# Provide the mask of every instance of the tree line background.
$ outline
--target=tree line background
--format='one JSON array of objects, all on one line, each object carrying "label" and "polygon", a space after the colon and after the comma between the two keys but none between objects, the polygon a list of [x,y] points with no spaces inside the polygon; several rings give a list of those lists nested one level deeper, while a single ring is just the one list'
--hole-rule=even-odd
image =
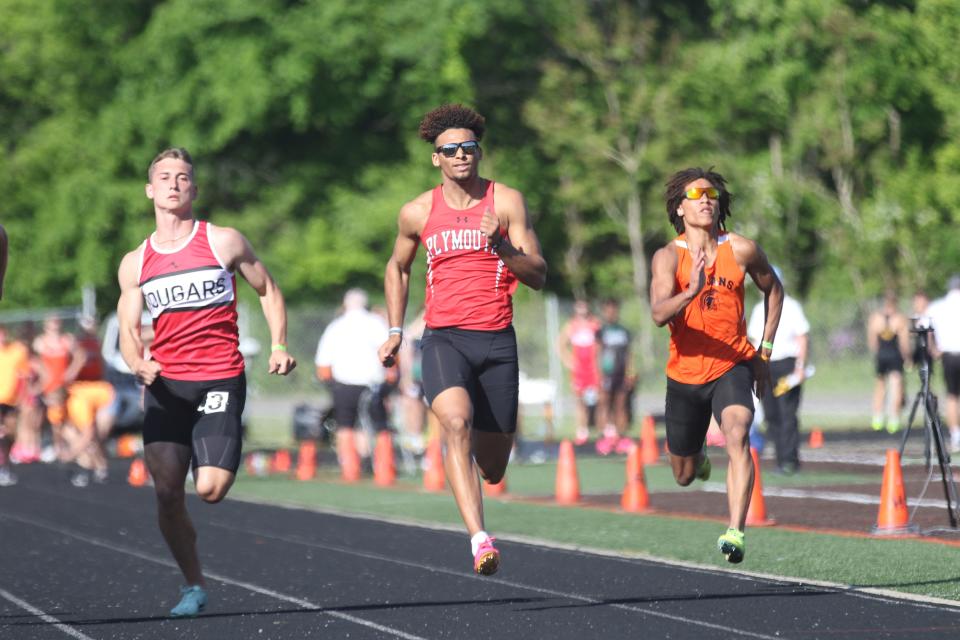
[{"label": "tree line background", "polygon": [[618,296],[646,304],[649,257],[673,235],[662,200],[666,176],[683,166],[713,166],[727,177],[735,198],[729,228],[756,239],[787,275],[788,292],[822,310],[851,310],[860,318],[883,288],[895,287],[905,296],[920,286],[939,296],[949,274],[960,270],[958,222],[960,151],[960,14],[951,0],[885,1],[843,0],[680,0],[672,2],[605,0],[162,0],[0,0],[0,203],[0,218],[11,238],[7,308],[76,305],[86,283],[113,304],[119,260],[153,229],[152,208],[143,191],[148,163],[161,148],[184,145],[195,157],[200,194],[197,214],[243,230],[281,284],[289,305],[330,304],[356,284],[379,292],[400,205],[439,180],[416,130],[423,113],[444,102],[460,102],[476,107],[488,120],[483,174],[523,190],[550,266],[547,288],[562,296]]}]

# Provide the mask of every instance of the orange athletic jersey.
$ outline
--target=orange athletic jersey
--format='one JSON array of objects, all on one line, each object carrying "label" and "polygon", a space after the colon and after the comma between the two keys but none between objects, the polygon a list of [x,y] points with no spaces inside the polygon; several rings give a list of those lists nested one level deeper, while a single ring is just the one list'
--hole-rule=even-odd
[{"label": "orange athletic jersey", "polygon": [[9,342],[0,348],[0,404],[12,406],[17,404],[22,382],[29,373],[29,354],[27,348],[20,342]]},{"label": "orange athletic jersey", "polygon": [[[701,291],[670,324],[671,337],[669,358],[666,369],[667,376],[675,381],[688,384],[703,384],[718,378],[742,361],[752,358],[756,352],[746,337],[746,324],[744,316],[744,286],[745,274],[736,261],[728,234],[722,234],[718,239],[717,257],[713,265],[704,269],[705,285]],[[675,275],[675,292],[686,289],[690,281],[691,257],[683,234],[673,242],[678,255],[678,263]]]}]

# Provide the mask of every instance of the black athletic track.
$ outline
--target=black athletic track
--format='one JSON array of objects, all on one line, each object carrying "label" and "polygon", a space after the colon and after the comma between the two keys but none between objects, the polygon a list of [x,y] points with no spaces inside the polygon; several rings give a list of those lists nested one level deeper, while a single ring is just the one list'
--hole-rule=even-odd
[{"label": "black athletic track", "polygon": [[277,639],[302,638],[546,638],[553,640],[596,638],[960,638],[960,609],[940,603],[915,601],[855,591],[501,540],[504,567],[495,577],[473,576],[465,533],[228,500],[209,506],[190,496],[189,507],[199,535],[201,556],[209,582],[210,602],[204,615],[192,620],[169,619],[165,614],[177,599],[181,579],[156,527],[152,488],[132,488],[118,480],[82,489],[71,487],[62,468],[35,465],[19,469],[21,484],[0,490],[0,634],[3,640],[76,638]]}]

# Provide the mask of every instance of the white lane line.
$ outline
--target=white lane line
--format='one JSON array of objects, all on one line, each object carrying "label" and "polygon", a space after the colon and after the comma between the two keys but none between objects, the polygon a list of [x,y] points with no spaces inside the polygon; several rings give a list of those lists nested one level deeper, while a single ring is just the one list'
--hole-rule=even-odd
[{"label": "white lane line", "polygon": [[[500,540],[577,554],[590,554],[629,564],[647,563],[716,576],[727,576],[747,581],[822,587],[851,596],[869,600],[898,601],[908,600],[915,606],[939,610],[960,608],[960,601],[885,588],[858,586],[810,578],[786,576],[726,567],[721,568],[711,565],[660,557],[638,552],[620,551],[569,543],[564,543],[542,538],[517,534],[497,535]],[[396,525],[436,532],[441,531],[463,535],[463,526],[440,523],[430,523],[399,517],[348,511],[340,509],[323,507],[312,507],[279,501],[266,502],[260,499],[243,496],[231,496],[229,501],[321,514],[375,523]],[[623,512],[622,517],[635,517]]]},{"label": "white lane line", "polygon": [[[771,636],[649,609],[637,606],[618,603],[607,603],[601,600],[580,594],[561,591],[489,576],[483,578],[483,582],[491,582],[505,586],[542,593],[563,599],[579,601],[591,605],[600,605],[707,628],[741,636],[771,640],[782,640],[783,636]],[[341,546],[305,540],[296,536],[287,536],[243,527],[222,525],[217,523],[207,523],[208,525],[236,532],[242,532],[259,537],[337,552],[349,555],[391,563],[399,565],[462,578],[472,576],[473,574],[444,567],[417,562],[408,561],[372,552],[362,551]]]},{"label": "white lane line", "polygon": [[78,630],[62,622],[58,619],[50,615],[19,598],[4,589],[0,588],[0,596],[44,621],[66,634],[78,640],[95,640],[84,634]]},{"label": "white lane line", "polygon": [[[251,583],[234,579],[222,574],[204,571],[205,576],[229,585],[237,587],[293,604],[309,611],[314,611],[408,640],[427,640],[422,637],[321,606],[310,601],[292,596]],[[27,517],[7,513],[0,515],[0,519],[10,519],[41,528],[79,540],[95,546],[118,552],[160,565],[177,569],[175,562],[107,541],[69,530],[60,525],[54,525]],[[81,634],[78,638],[93,640]]]},{"label": "white lane line", "polygon": [[[765,486],[762,493],[767,497],[779,497],[805,499],[815,499],[866,505],[880,505],[879,495],[872,495],[849,492],[841,492]],[[946,508],[946,500],[933,499],[911,500],[908,495],[907,500],[908,506],[913,506],[917,504],[922,507],[937,508]],[[726,485],[708,482],[699,487],[702,491],[713,493],[726,493]]]}]

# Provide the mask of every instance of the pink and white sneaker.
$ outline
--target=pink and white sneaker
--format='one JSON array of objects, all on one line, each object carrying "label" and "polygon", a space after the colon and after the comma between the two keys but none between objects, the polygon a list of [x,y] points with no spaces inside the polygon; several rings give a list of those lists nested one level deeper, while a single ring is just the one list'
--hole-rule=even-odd
[{"label": "pink and white sneaker", "polygon": [[615,452],[618,454],[628,454],[638,445],[630,438],[625,436],[618,439],[616,445]]},{"label": "pink and white sneaker", "polygon": [[495,538],[489,537],[479,545],[474,560],[474,570],[479,575],[492,575],[497,572],[500,562],[500,556],[499,552],[494,546]]},{"label": "pink and white sneaker", "polygon": [[584,444],[588,441],[590,433],[588,428],[584,427],[577,427],[574,440],[574,446],[580,446]]}]

